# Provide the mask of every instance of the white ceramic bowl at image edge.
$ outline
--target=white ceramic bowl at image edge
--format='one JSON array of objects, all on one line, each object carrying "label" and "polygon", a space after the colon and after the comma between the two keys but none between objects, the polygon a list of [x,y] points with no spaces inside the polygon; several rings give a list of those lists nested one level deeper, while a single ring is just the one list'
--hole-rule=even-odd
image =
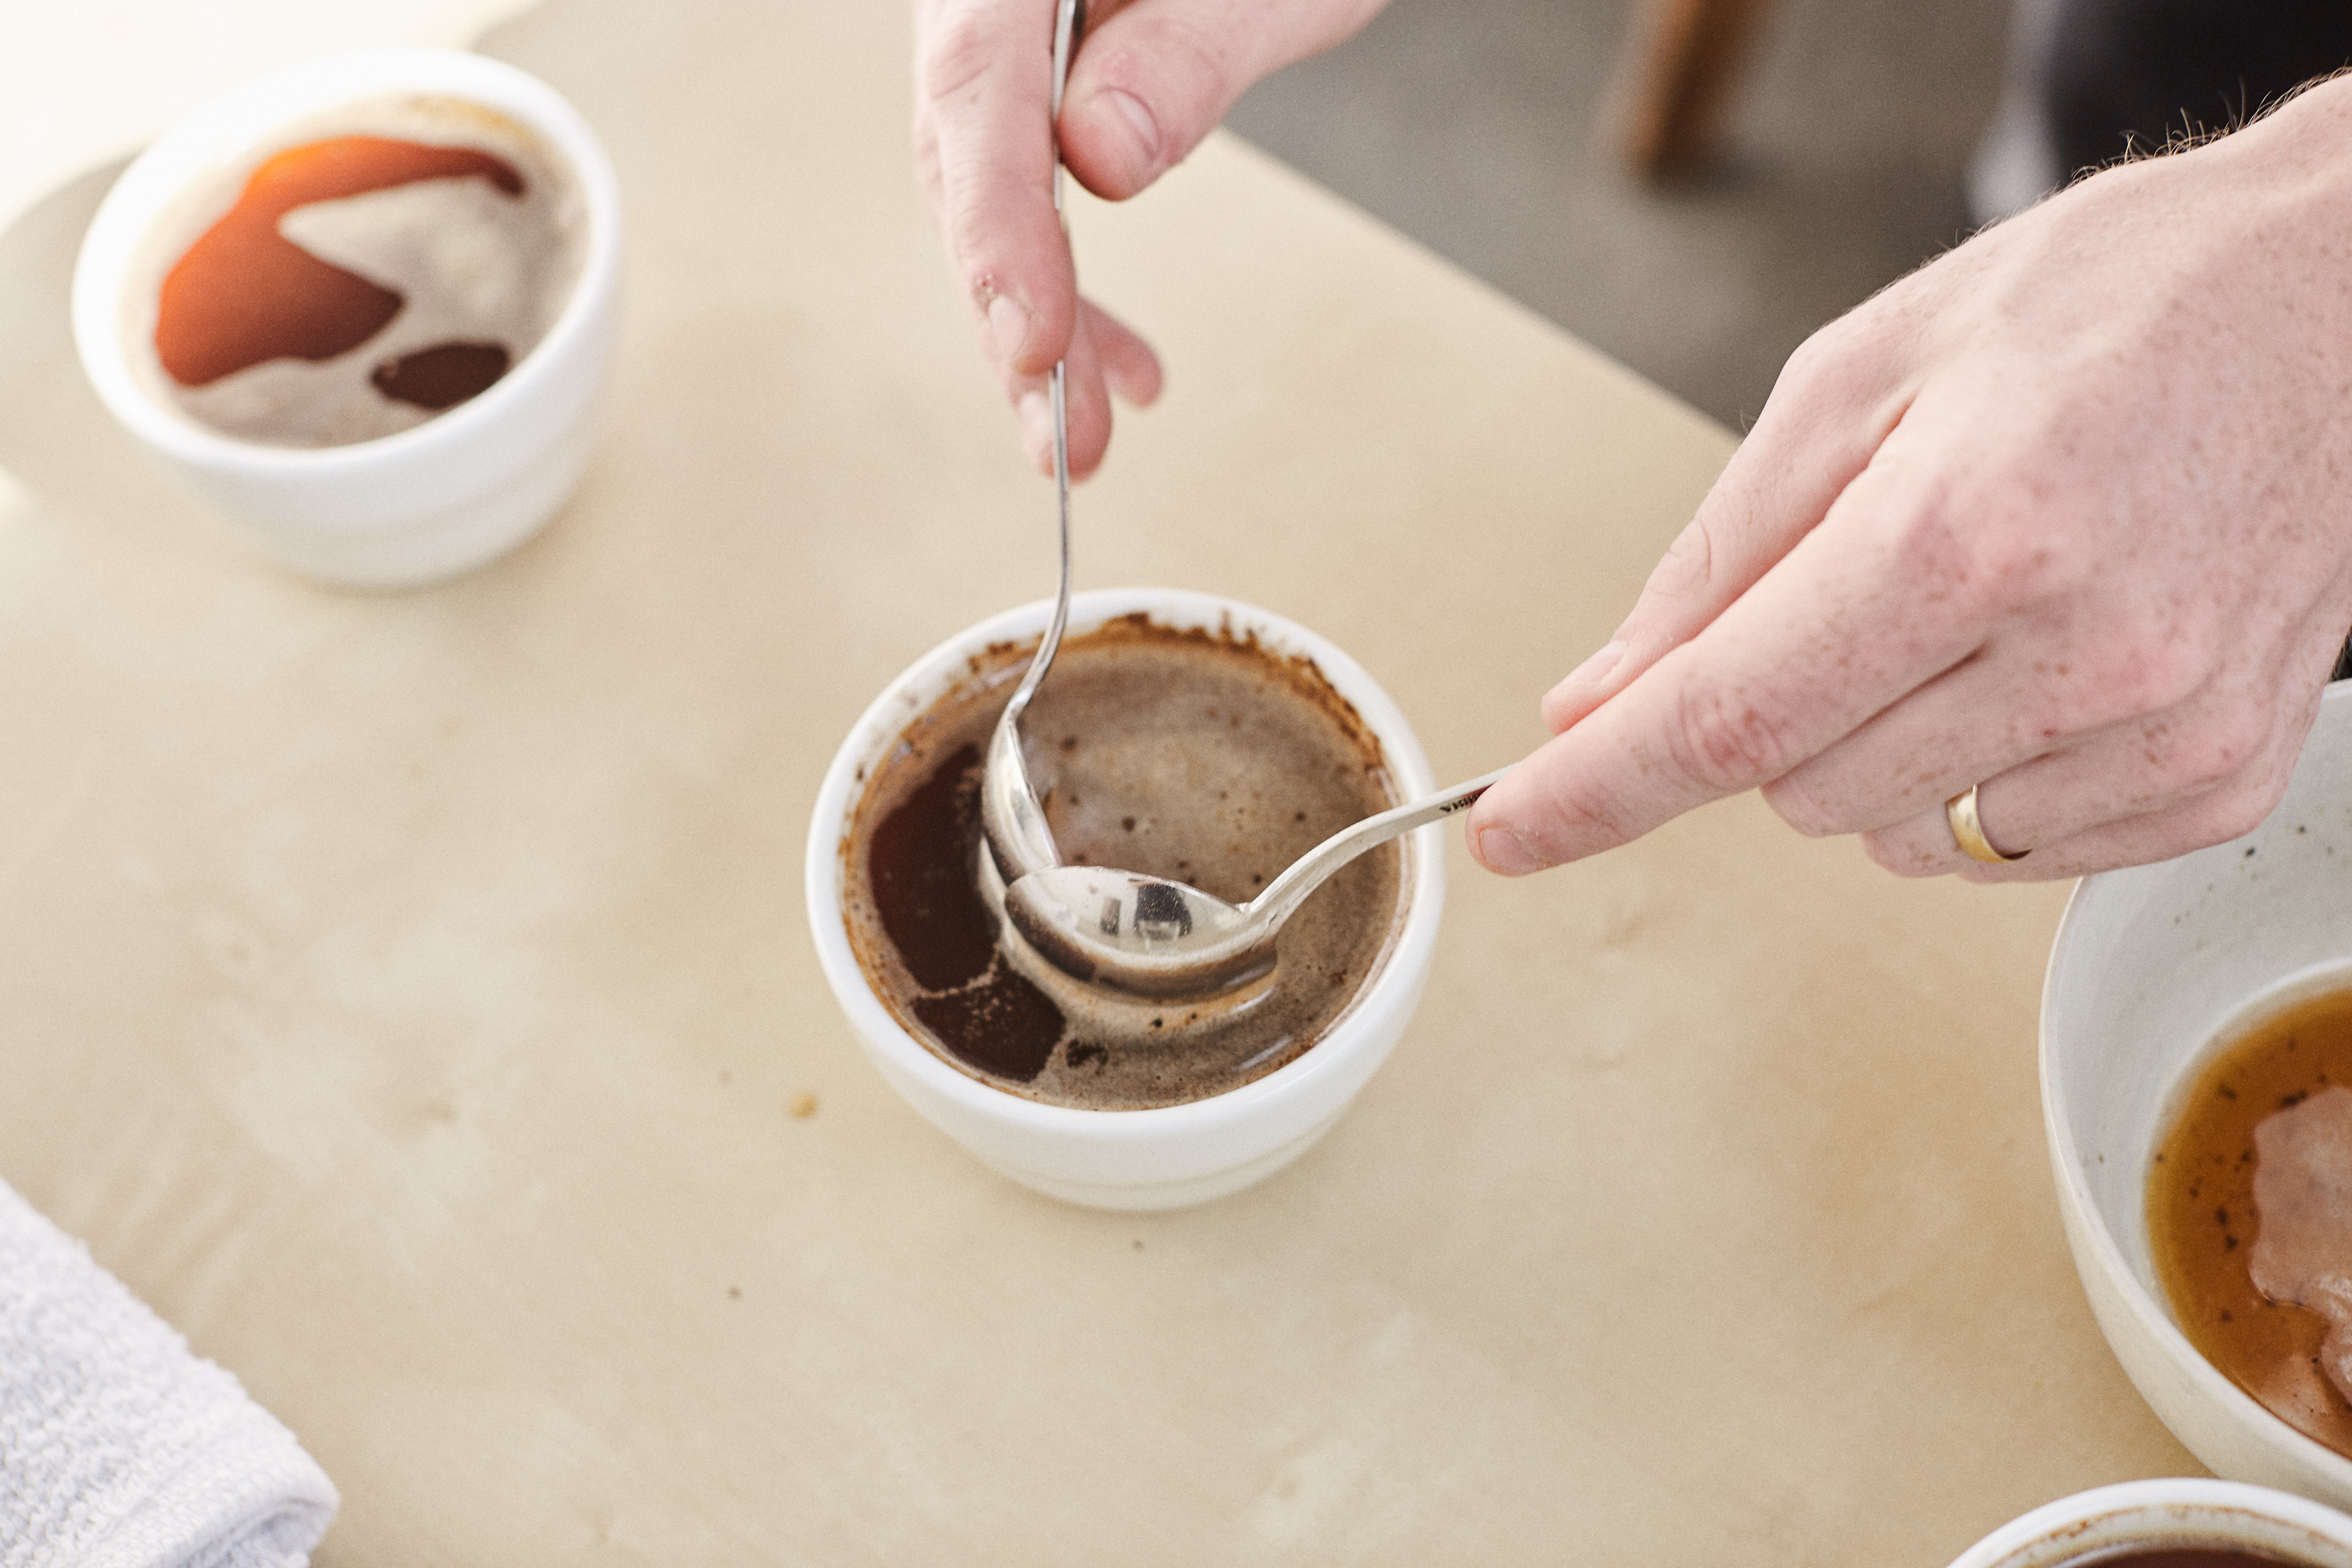
[{"label": "white ceramic bowl at image edge", "polygon": [[1950,1568],[2056,1568],[2097,1553],[2166,1547],[2242,1547],[2278,1554],[2313,1568],[2352,1568],[2352,1518],[2297,1496],[2242,1483],[2200,1479],[2161,1479],[2118,1484],[2076,1494],[2037,1509],[1995,1531],[1956,1559]]},{"label": "white ceramic bowl at image edge", "polygon": [[[914,1109],[999,1173],[1069,1203],[1112,1209],[1163,1209],[1201,1203],[1241,1190],[1296,1160],[1334,1123],[1404,1032],[1426,979],[1444,900],[1444,860],[1435,824],[1397,840],[1405,858],[1407,915],[1384,961],[1345,1015],[1313,1047],[1275,1071],[1225,1093],[1175,1106],[1133,1110],[1093,1110],[1041,1103],[994,1088],[954,1068],[911,1036],[873,994],[851,948],[842,913],[845,837],[870,772],[908,724],[968,676],[968,658],[994,645],[1037,638],[1050,617],[1050,601],[1014,608],[954,637],[925,655],[887,688],[852,729],[826,773],[812,818],[804,875],[808,917],[824,971],[871,1062]],[[1171,589],[1123,588],[1081,593],[1072,600],[1070,636],[1141,609],[1158,624],[1180,627],[1231,626],[1278,653],[1307,655],[1380,739],[1395,786],[1408,798],[1434,790],[1428,763],[1402,713],[1363,669],[1328,641],[1285,618],[1236,601]]]},{"label": "white ceramic bowl at image edge", "polygon": [[[601,142],[574,108],[545,83],[507,64],[455,49],[384,48],[320,57],[247,81],[180,121],[136,158],[102,201],[78,257],[71,310],[79,356],[102,402],[154,460],[284,564],[323,581],[360,586],[403,586],[446,578],[486,563],[528,539],[567,498],[585,466],[619,325],[622,224],[617,184]],[[406,430],[373,440],[318,448],[279,447],[238,440],[205,428],[152,399],[132,373],[123,299],[151,226],[183,194],[286,125],[349,103],[424,93],[474,102],[526,127],[566,166],[583,198],[587,226],[580,276],[560,315],[540,343],[478,396]]]},{"label": "white ceramic bowl at image edge", "polygon": [[2096,1320],[2130,1379],[2164,1424],[2214,1472],[2352,1508],[2352,1461],[2292,1428],[2205,1361],[2177,1325],[2154,1270],[2143,1203],[2150,1158],[2187,1086],[2218,1044],[2297,995],[2352,984],[2352,681],[2329,688],[2282,805],[2252,834],[2167,862],[2092,876],[2078,885],[2062,919],[2045,981],[2041,1020],[2041,1077],[2046,1132],[2066,1235]]}]

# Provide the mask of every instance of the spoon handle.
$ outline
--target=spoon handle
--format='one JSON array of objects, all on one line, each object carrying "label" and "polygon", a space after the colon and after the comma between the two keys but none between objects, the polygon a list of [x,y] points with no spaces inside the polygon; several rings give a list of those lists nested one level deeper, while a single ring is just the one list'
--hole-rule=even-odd
[{"label": "spoon handle", "polygon": [[1398,836],[1468,807],[1510,770],[1507,767],[1360,821],[1338,832],[1298,858],[1243,909],[1244,913],[1277,928],[1329,875],[1358,856]]},{"label": "spoon handle", "polygon": [[[1055,613],[1046,638],[1042,642],[1024,686],[1024,691],[1033,692],[1055,655],[1066,623],[1072,584],[1072,551],[1065,360],[1057,360],[1050,374],[1050,389],[1059,545],[1059,574]],[[1053,135],[1053,204],[1067,233],[1063,197],[1064,170],[1060,160],[1059,121],[1069,68],[1084,23],[1084,0],[1057,0],[1050,121]],[[1026,696],[1018,700],[1025,710]]]},{"label": "spoon handle", "polygon": [[[1050,372],[1049,384],[1053,426],[1059,546],[1059,571],[1055,611],[1031,664],[1000,719],[1000,727],[1009,732],[1017,723],[1054,659],[1066,627],[1072,582],[1072,559],[1066,424],[1066,361],[1057,361]],[[1048,128],[1053,145],[1052,199],[1057,216],[1063,213],[1063,168],[1060,161],[1058,126],[1068,70],[1085,26],[1085,0],[1056,0]],[[1022,792],[1034,797],[1023,768]],[[1045,864],[1057,863],[1057,857],[1048,853]]]},{"label": "spoon handle", "polygon": [[[1017,725],[1055,658],[1066,626],[1072,586],[1072,552],[1065,363],[1057,361],[1050,374],[1058,531],[1058,577],[1054,614],[1026,671],[999,718],[982,770],[982,829],[1008,879],[1060,864],[1059,854],[1027,770]],[[1070,63],[1085,25],[1085,0],[1056,0],[1048,130],[1053,141],[1052,197],[1057,216],[1063,212],[1063,174],[1059,153],[1058,122]]]}]

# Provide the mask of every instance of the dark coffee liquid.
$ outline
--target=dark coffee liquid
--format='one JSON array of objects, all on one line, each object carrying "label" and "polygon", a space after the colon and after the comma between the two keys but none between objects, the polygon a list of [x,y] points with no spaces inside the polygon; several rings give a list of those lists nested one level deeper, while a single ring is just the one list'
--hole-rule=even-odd
[{"label": "dark coffee liquid", "polygon": [[[866,977],[900,1022],[950,1061],[993,1085],[1055,1103],[1109,1110],[1180,1103],[1236,1088],[1295,1058],[1332,1026],[1381,962],[1402,916],[1402,858],[1391,844],[1341,869],[1284,927],[1273,988],[1240,1011],[1180,1002],[1110,1008],[1120,1027],[1092,1009],[1074,1018],[998,951],[995,921],[974,883],[980,840],[977,789],[986,742],[1030,648],[993,649],[967,684],[915,721],[869,779],[846,844],[846,925]],[[1314,667],[1212,632],[1161,629],[1135,616],[1066,643],[1024,722],[1030,766],[1064,858],[1184,880],[1234,903],[1244,902],[1300,854],[1342,826],[1398,803],[1376,740]]]},{"label": "dark coffee liquid", "polygon": [[504,345],[492,342],[449,342],[383,361],[371,374],[371,382],[383,396],[434,412],[445,410],[480,394],[504,375],[510,357]]},{"label": "dark coffee liquid", "polygon": [[932,1039],[952,1057],[991,1078],[1031,1084],[1045,1067],[1065,1032],[1064,1015],[1037,987],[1005,963],[996,946],[997,921],[984,904],[972,875],[972,855],[980,835],[977,792],[983,751],[969,741],[950,752],[873,831],[866,858],[873,906],[914,990],[902,997]]},{"label": "dark coffee liquid", "polygon": [[2321,1358],[2330,1322],[2315,1311],[2270,1300],[2254,1284],[2249,1263],[2257,1239],[2256,1131],[2265,1120],[2335,1086],[2352,1085],[2352,992],[2315,997],[2282,1010],[2221,1050],[2200,1076],[2151,1163],[2146,1202],[2153,1260],[2183,1331],[2211,1363],[2283,1420],[2339,1453],[2352,1457],[2352,1407],[2325,1373]]}]

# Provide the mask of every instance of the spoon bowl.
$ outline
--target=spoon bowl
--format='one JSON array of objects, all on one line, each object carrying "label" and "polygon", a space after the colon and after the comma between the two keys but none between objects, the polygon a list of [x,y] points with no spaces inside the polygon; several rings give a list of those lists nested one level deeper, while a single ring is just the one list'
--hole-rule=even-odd
[{"label": "spoon bowl", "polygon": [[1005,915],[1043,958],[1074,979],[1102,984],[1141,996],[1166,999],[1212,995],[1243,985],[1271,972],[1275,964],[1274,929],[1239,907],[1187,885],[1111,868],[1069,865],[1032,871],[1005,887]]},{"label": "spoon bowl", "polygon": [[1204,997],[1252,984],[1276,966],[1276,939],[1283,924],[1331,874],[1360,855],[1405,832],[1466,808],[1504,775],[1507,768],[1369,817],[1334,834],[1291,865],[1256,898],[1238,907],[1184,883],[1112,868],[1052,864],[1006,878],[1005,916],[1040,955],[1073,978],[1152,998]]}]

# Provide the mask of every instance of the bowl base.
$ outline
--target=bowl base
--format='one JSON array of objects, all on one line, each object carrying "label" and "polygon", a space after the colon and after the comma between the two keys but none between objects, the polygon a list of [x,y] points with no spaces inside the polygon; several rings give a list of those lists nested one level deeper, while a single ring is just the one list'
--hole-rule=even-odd
[{"label": "bowl base", "polygon": [[1301,1156],[1339,1121],[1337,1113],[1293,1141],[1242,1164],[1202,1176],[1148,1184],[1119,1184],[1082,1182],[1027,1172],[985,1161],[997,1173],[1047,1196],[1075,1205],[1109,1211],[1139,1212],[1165,1211],[1196,1206],[1235,1194],[1277,1173]]}]

